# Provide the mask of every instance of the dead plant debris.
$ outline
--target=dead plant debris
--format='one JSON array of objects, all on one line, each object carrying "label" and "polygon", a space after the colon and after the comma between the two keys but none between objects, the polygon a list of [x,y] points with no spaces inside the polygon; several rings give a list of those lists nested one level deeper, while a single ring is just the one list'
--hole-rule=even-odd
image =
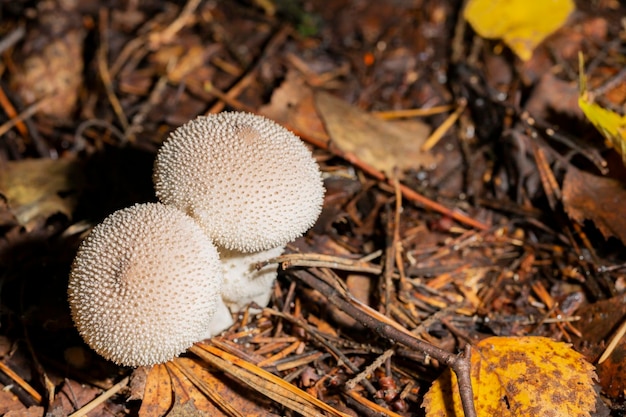
[{"label": "dead plant debris", "polygon": [[[484,26],[493,27],[483,1],[471,1],[472,10],[462,10],[462,2],[429,0],[378,2],[302,0],[115,2],[43,0],[39,2],[3,2],[0,29],[0,271],[0,414],[8,416],[266,416],[271,415],[362,416],[482,415],[485,402],[497,405],[499,415],[545,414],[539,409],[566,410],[555,415],[616,416],[624,414],[624,337],[626,310],[626,227],[623,220],[625,166],[618,150],[626,143],[623,123],[626,98],[624,5],[616,1],[566,2],[552,15],[525,15],[522,32],[513,34],[514,21],[503,21],[498,33],[483,33]],[[311,148],[325,176],[325,206],[316,226],[273,261],[281,268],[269,308],[246,308],[224,334],[196,345],[181,357],[148,369],[119,368],[85,347],[70,319],[66,293],[68,273],[79,243],[92,226],[117,209],[154,200],[151,178],[155,152],[169,132],[198,115],[224,110],[246,111],[265,115],[297,133]],[[512,4],[524,11],[545,5],[534,1],[502,3],[499,20],[509,19]],[[528,403],[520,395],[538,384],[546,388]],[[543,26],[541,36],[530,35],[535,24]],[[453,390],[461,399],[446,401]]]}]

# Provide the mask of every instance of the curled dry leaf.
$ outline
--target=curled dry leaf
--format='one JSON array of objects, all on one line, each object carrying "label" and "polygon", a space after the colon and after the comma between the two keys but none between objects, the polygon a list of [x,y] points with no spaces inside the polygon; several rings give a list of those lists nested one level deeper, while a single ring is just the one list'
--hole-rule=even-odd
[{"label": "curled dry leaf", "polygon": [[423,167],[432,168],[440,159],[432,153],[420,151],[420,147],[426,140],[430,132],[430,127],[418,120],[385,121],[376,117],[327,93],[313,91],[299,73],[290,71],[282,85],[274,91],[270,104],[260,109],[262,114],[304,135],[310,139],[326,145],[330,136],[334,144],[343,152],[352,153],[367,164],[390,175],[395,167],[401,171]]},{"label": "curled dry leaf", "polygon": [[31,231],[39,221],[44,221],[55,213],[60,213],[70,218],[76,203],[77,191],[82,187],[80,174],[76,162],[72,159],[61,159],[57,160],[47,159],[26,160],[8,162],[0,173],[0,192],[8,201],[9,208],[21,226]]},{"label": "curled dry leaf", "polygon": [[[523,416],[588,417],[595,408],[596,396],[593,384],[594,368],[577,352],[564,343],[556,342],[544,337],[490,337],[473,346],[471,352],[471,378],[477,416]],[[425,397],[423,405],[428,417],[447,417],[463,415],[456,376],[450,370],[446,370],[433,384]]]}]

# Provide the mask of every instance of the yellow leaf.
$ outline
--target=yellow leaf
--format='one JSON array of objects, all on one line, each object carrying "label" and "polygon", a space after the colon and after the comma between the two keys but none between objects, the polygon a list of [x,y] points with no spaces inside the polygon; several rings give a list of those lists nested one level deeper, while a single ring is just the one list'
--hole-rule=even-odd
[{"label": "yellow leaf", "polygon": [[541,41],[561,26],[575,7],[572,0],[469,0],[464,11],[464,17],[479,35],[486,38],[500,38],[523,60],[530,59],[535,48]]},{"label": "yellow leaf", "polygon": [[[541,337],[493,337],[482,340],[471,349],[471,377],[477,416],[519,416],[588,417],[595,408],[596,394],[593,387],[594,367],[566,344]],[[456,377],[448,369],[435,381],[425,396],[423,406],[428,417],[444,417],[463,416]]]},{"label": "yellow leaf", "polygon": [[587,118],[605,138],[608,146],[614,147],[621,155],[626,166],[626,117],[604,108],[595,103],[592,95],[587,88],[587,80],[584,71],[584,61],[581,52],[579,55],[579,67],[580,75],[578,104],[581,109]]}]

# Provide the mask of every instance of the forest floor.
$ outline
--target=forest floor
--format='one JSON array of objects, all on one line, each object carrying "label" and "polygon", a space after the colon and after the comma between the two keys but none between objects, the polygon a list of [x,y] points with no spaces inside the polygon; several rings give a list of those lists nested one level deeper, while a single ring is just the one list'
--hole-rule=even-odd
[{"label": "forest floor", "polygon": [[[375,2],[357,0],[249,1],[101,1],[47,0],[0,2],[0,138],[0,416],[84,415],[86,403],[97,400],[88,416],[167,415],[305,415],[324,408],[311,400],[299,409],[288,401],[305,393],[336,410],[317,415],[422,416],[424,395],[446,366],[423,349],[394,338],[384,326],[406,329],[411,336],[454,355],[490,336],[541,336],[568,343],[597,369],[596,415],[625,415],[626,345],[618,336],[605,361],[597,363],[626,316],[626,199],[624,163],[579,109],[579,52],[583,52],[588,83],[604,107],[621,110],[626,99],[624,6],[615,1],[580,1],[563,26],[538,46],[529,60],[523,61],[499,41],[479,38],[463,20],[460,1],[406,0]],[[283,263],[269,307],[257,315],[241,312],[234,326],[204,346],[211,359],[194,349],[174,366],[132,369],[116,366],[90,351],[74,328],[67,303],[67,276],[79,243],[94,225],[119,208],[155,200],[151,170],[157,149],[172,130],[197,116],[225,110],[247,111],[263,115],[294,131],[309,145],[324,174],[326,193],[322,215],[307,235],[288,246],[292,264]],[[207,400],[188,377],[194,374],[236,410],[214,398]],[[248,363],[234,370],[235,357]]]}]

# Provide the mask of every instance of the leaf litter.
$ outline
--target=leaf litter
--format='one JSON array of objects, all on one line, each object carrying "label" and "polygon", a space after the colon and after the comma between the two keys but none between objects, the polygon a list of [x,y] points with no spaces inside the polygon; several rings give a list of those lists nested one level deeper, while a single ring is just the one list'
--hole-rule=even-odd
[{"label": "leaf litter", "polygon": [[[625,286],[624,230],[619,216],[624,174],[622,160],[578,109],[578,50],[587,60],[586,75],[597,103],[622,118],[624,80],[620,74],[623,6],[614,2],[579,4],[567,22],[554,18],[554,32],[539,44],[532,38],[511,47],[525,62],[468,28],[454,2],[396,2],[366,5],[348,0],[289,5],[278,2],[201,2],[115,5],[105,10],[98,2],[45,1],[35,7],[19,2],[8,7],[3,35],[2,140],[0,145],[2,301],[0,334],[11,348],[2,354],[1,382],[5,388],[0,405],[13,404],[7,415],[80,415],[90,403],[90,415],[282,415],[295,412],[305,415],[423,415],[424,393],[435,388],[450,365],[458,372],[466,347],[491,365],[485,375],[503,377],[522,362],[504,353],[553,349],[534,362],[537,377],[553,384],[568,380],[554,377],[554,364],[583,381],[574,388],[550,388],[533,405],[567,406],[576,415],[618,415],[623,405],[620,329]],[[148,370],[124,370],[99,358],[84,347],[70,321],[64,296],[70,262],[85,231],[116,208],[153,199],[149,182],[152,156],[168,132],[196,115],[225,109],[257,111],[296,131],[311,145],[324,173],[327,192],[323,215],[307,236],[291,244],[269,306],[259,314],[243,311],[232,328],[183,357]],[[597,366],[599,393],[591,390],[592,367],[613,338],[615,343],[607,360]],[[474,394],[501,389],[486,377],[474,385]],[[432,131],[444,126],[429,152],[420,150]],[[379,119],[380,111],[403,119],[409,110],[418,117],[402,122]],[[531,381],[515,381],[509,391],[530,389]],[[571,342],[584,359],[561,342]],[[503,405],[497,393],[486,398]],[[495,350],[496,365],[485,352]]]}]

